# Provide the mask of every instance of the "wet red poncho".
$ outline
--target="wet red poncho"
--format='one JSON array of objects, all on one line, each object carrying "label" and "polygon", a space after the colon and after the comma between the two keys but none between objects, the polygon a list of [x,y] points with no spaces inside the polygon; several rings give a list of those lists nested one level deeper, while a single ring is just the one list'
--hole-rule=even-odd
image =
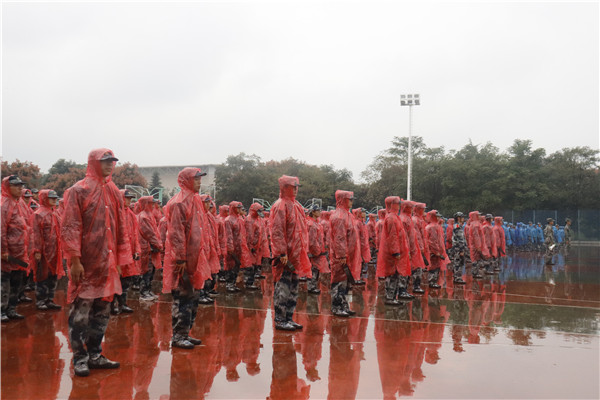
[{"label": "wet red poncho", "polygon": [[426,207],[426,203],[420,203],[416,202],[412,218],[414,225],[416,229],[417,237],[422,254],[426,257],[427,261],[430,262],[430,252],[428,248],[428,241],[426,229],[425,229],[428,224],[424,218],[424,211]]},{"label": "wet red poncho", "polygon": [[229,206],[229,215],[225,220],[225,226],[227,249],[227,254],[225,266],[225,270],[232,270],[236,264],[236,258],[240,263],[239,268],[245,268],[253,266],[253,261],[250,250],[248,249],[246,236],[245,223],[240,212],[240,206],[242,203],[236,201],[232,201]]},{"label": "wet red poncho", "polygon": [[326,273],[330,272],[324,252],[325,252],[324,236],[323,227],[318,220],[309,216],[307,218],[307,225],[309,241],[309,246],[308,250],[311,263],[313,268],[317,268],[322,273]]},{"label": "wet red poncho", "polygon": [[362,262],[368,263],[371,259],[369,243],[369,234],[367,226],[364,221],[362,208],[358,208],[353,210],[354,222],[355,226],[358,230],[360,243],[361,247],[360,247]]},{"label": "wet red poncho", "polygon": [[331,228],[330,221],[330,215],[331,215],[329,211],[322,211],[321,216],[319,222],[323,228],[324,240],[325,251],[329,251],[330,247],[330,232]]},{"label": "wet red poncho", "polygon": [[253,265],[261,265],[266,237],[266,234],[264,230],[264,226],[262,222],[262,218],[259,216],[258,211],[264,208],[258,203],[253,203],[250,207],[249,214],[245,220],[245,226],[247,242],[248,247],[251,253],[251,257]]},{"label": "wet red poncho", "polygon": [[159,204],[160,203],[154,202],[154,206],[152,212],[153,215],[155,220],[156,225],[158,226],[159,223],[163,216],[163,213]]},{"label": "wet red poncho", "polygon": [[447,225],[445,233],[445,237],[446,249],[450,249],[452,246],[453,228],[454,224],[454,220],[453,218],[449,218],[447,222]]},{"label": "wet red poncho", "polygon": [[178,183],[181,189],[167,204],[167,236],[165,247],[165,253],[163,269],[163,292],[168,293],[180,286],[181,275],[176,273],[176,261],[185,261],[187,274],[194,289],[202,289],[206,280],[211,278],[210,271],[203,247],[205,241],[203,229],[205,225],[200,197],[194,190],[195,175],[201,172],[200,168],[185,167],[178,175]]},{"label": "wet red poncho", "polygon": [[424,268],[425,266],[423,261],[422,250],[419,245],[417,234],[412,218],[412,211],[415,203],[411,201],[402,200],[400,218],[401,220],[408,239],[410,252],[411,270],[414,270],[418,268]]},{"label": "wet red poncho", "polygon": [[149,270],[150,259],[155,267],[160,269],[161,263],[160,253],[163,249],[159,230],[155,220],[153,196],[144,196],[139,199],[138,203],[141,210],[137,216],[139,228],[139,239],[141,251],[141,260],[140,271],[142,275]]},{"label": "wet red poncho", "polygon": [[391,276],[397,273],[403,276],[408,276],[410,273],[410,256],[408,240],[402,223],[398,214],[400,207],[400,198],[397,196],[390,196],[385,199],[386,211],[385,219],[379,221],[381,224],[380,238],[379,242],[376,273],[378,277],[384,277]]},{"label": "wet red poncho", "polygon": [[207,242],[205,246],[205,254],[210,270],[211,274],[215,274],[219,272],[220,268],[219,255],[220,257],[220,246],[218,242],[218,226],[216,218],[209,210],[207,206],[210,201],[210,197],[207,195],[201,195],[200,198],[202,202],[206,225],[205,229]]},{"label": "wet red poncho", "polygon": [[428,248],[430,252],[430,262],[429,271],[437,269],[445,270],[446,266],[449,262],[448,256],[446,252],[443,227],[439,223],[437,215],[437,210],[432,210],[427,213],[430,222],[426,227],[426,231],[428,242]]},{"label": "wet red poncho", "polygon": [[375,214],[369,214],[369,219],[367,224],[368,236],[369,247],[372,248],[376,248],[377,233],[376,228],[376,223],[377,223],[376,219],[377,215]]},{"label": "wet red poncho", "polygon": [[[280,189],[279,198],[273,205],[270,210],[269,226],[271,235],[271,247],[274,258],[287,255],[288,259],[288,263],[294,267],[294,272],[301,277],[305,276],[312,277],[310,260],[308,258],[308,231],[303,207],[296,201],[294,188],[299,182],[298,178],[284,175],[278,179]],[[278,281],[283,271],[283,266],[275,263],[273,269],[273,274],[274,282]]]},{"label": "wet red poncho", "polygon": [[340,190],[335,191],[336,203],[336,209],[330,217],[331,231],[330,235],[331,239],[330,259],[331,269],[331,283],[341,282],[347,279],[343,266],[342,258],[345,259],[354,279],[358,280],[360,276],[361,251],[360,244],[360,240],[358,232],[354,227],[354,221],[349,209],[349,199],[353,198],[353,192]]},{"label": "wet red poncho", "polygon": [[270,243],[268,231],[268,218],[265,213],[264,217],[261,217],[259,220],[262,226],[262,239],[261,237],[262,247],[261,254],[263,258],[270,258],[271,256],[270,247]]},{"label": "wet red poncho", "polygon": [[485,239],[485,241],[489,254],[495,258],[498,257],[498,253],[497,249],[496,238],[494,234],[492,224],[491,226],[491,221],[485,220],[482,227]]},{"label": "wet red poncho", "polygon": [[502,226],[503,222],[502,223],[503,217],[495,217],[494,220],[493,232],[495,239],[496,248],[499,256],[506,256],[506,244],[504,230]]},{"label": "wet red poncho", "polygon": [[225,230],[225,219],[227,218],[229,211],[229,205],[220,205],[219,208],[219,213],[217,217],[218,231],[218,240],[220,251],[221,258],[227,256],[227,238]]},{"label": "wet red poncho", "polygon": [[[21,205],[23,203],[20,198],[15,199],[10,193],[10,185],[8,182],[9,176],[2,179],[1,202],[1,248],[2,254],[6,254],[29,263],[30,227],[28,221],[29,215]],[[28,269],[7,261],[1,261],[1,270],[5,272]]]},{"label": "wet red poncho", "polygon": [[126,221],[121,194],[111,179],[113,174],[105,178],[102,174],[100,158],[106,153],[113,153],[107,149],[98,149],[90,151],[85,178],[71,187],[65,197],[65,208],[61,232],[63,249],[68,258],[68,267],[72,257],[79,257],[85,273],[76,285],[70,279],[68,291],[68,302],[72,302],[78,297],[86,299],[106,298],[121,293],[120,276],[116,266],[132,263],[132,253],[127,235]]},{"label": "wet red poncho", "polygon": [[381,231],[383,228],[384,221],[386,216],[386,210],[384,209],[379,209],[378,212],[378,220],[376,224],[376,244],[377,248],[379,248],[381,235]]},{"label": "wet red poncho", "polygon": [[[138,255],[142,254],[138,235],[139,229],[137,217],[129,207],[124,207],[124,212],[126,219],[126,226],[131,250],[133,254],[137,253]],[[140,260],[138,260],[121,266],[121,277],[125,278],[126,277],[140,275]],[[120,190],[123,200],[124,198],[125,190]]]},{"label": "wet red poncho", "polygon": [[33,239],[32,254],[41,253],[41,259],[39,263],[34,261],[33,270],[35,282],[41,282],[47,279],[51,274],[59,278],[65,275],[62,260],[62,251],[60,227],[60,223],[52,207],[49,202],[48,195],[51,190],[42,190],[39,192],[40,208],[34,213],[33,226]]},{"label": "wet red poncho", "polygon": [[485,244],[483,235],[483,231],[481,225],[479,221],[479,211],[473,211],[468,214],[469,216],[468,243],[470,255],[473,262],[479,261],[483,258],[489,257],[489,253]]}]

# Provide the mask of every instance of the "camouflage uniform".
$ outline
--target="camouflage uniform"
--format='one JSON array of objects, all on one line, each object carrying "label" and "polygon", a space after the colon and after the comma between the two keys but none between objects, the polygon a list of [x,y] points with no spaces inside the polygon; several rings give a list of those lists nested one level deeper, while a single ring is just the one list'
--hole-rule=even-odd
[{"label": "camouflage uniform", "polygon": [[24,271],[1,271],[1,303],[2,313],[16,313],[16,308],[18,301],[20,287],[23,285]]},{"label": "camouflage uniform", "polygon": [[452,268],[453,276],[457,278],[462,276],[462,269],[465,264],[466,256],[468,252],[468,247],[465,239],[464,232],[463,228],[459,224],[455,224],[453,228],[452,243],[452,247],[450,250],[451,254],[450,257],[452,261]]},{"label": "camouflage uniform", "polygon": [[273,301],[275,314],[275,322],[283,322],[292,320],[292,316],[296,307],[298,291],[298,275],[293,273],[286,268],[283,271],[280,279],[275,284]]},{"label": "camouflage uniform", "polygon": [[197,292],[190,288],[187,289],[182,288],[172,290],[173,303],[172,304],[172,326],[173,334],[172,341],[175,342],[182,340],[186,340],[193,325],[194,324],[199,304],[199,297]]},{"label": "camouflage uniform", "polygon": [[69,318],[69,333],[70,341],[73,352],[73,362],[75,365],[81,362],[87,363],[89,359],[96,359],[101,356],[102,349],[101,344],[110,316],[110,302],[105,301],[101,298],[91,299],[86,299],[78,297],[72,302]]},{"label": "camouflage uniform", "polygon": [[38,307],[46,305],[49,302],[53,301],[55,292],[57,285],[57,275],[49,275],[47,279],[41,282],[37,282],[35,287],[36,301],[36,306]]},{"label": "camouflage uniform", "polygon": [[551,264],[554,253],[554,249],[550,247],[555,245],[554,235],[553,230],[553,226],[549,224],[544,228],[544,241],[546,249],[544,256],[545,264]]}]

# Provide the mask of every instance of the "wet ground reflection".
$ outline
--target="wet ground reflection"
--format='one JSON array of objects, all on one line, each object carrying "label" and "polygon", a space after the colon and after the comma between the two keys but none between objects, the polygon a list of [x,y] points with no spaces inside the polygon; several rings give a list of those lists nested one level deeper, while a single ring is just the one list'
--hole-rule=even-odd
[{"label": "wet ground reflection", "polygon": [[[396,398],[410,396],[422,398],[599,398],[600,248],[576,248],[551,267],[544,266],[539,255],[527,253],[512,254],[499,274],[476,282],[468,278],[465,287],[454,287],[449,279],[443,287],[401,307],[387,307],[377,298],[381,289],[372,275],[365,287],[352,290],[351,306],[359,314],[353,319],[333,317],[329,311],[330,296],[324,284],[319,297],[300,292],[296,320],[306,328],[296,333],[274,331],[271,308],[272,283],[270,278],[261,282],[263,293],[220,294],[215,305],[200,306],[192,335],[203,339],[203,345],[191,351],[170,348],[171,327],[169,298],[164,295],[158,303],[131,302],[135,314],[111,317],[103,346],[108,357],[122,362],[119,370],[95,371],[87,378],[74,378],[68,341],[66,311],[41,313],[30,305],[18,306],[27,319],[2,325],[2,399],[99,399],[300,398]],[[59,303],[64,304],[64,292],[59,291]]]}]

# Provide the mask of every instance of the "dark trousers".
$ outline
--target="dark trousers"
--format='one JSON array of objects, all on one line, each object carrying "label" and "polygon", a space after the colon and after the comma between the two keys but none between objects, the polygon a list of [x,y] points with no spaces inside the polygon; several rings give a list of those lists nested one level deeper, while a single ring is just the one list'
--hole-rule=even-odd
[{"label": "dark trousers", "polygon": [[100,356],[102,351],[101,344],[108,324],[110,313],[110,303],[99,298],[95,299],[88,299],[76,298],[71,306],[68,323],[69,325],[69,336],[73,353],[73,363],[87,362],[90,357],[94,359]]},{"label": "dark trousers", "polygon": [[154,276],[155,270],[155,266],[151,263],[150,262],[148,271],[142,275],[140,287],[140,293],[151,293],[152,291],[152,281]]},{"label": "dark trousers", "polygon": [[291,321],[297,303],[298,291],[298,275],[293,273],[285,268],[280,279],[275,285],[273,297],[273,301],[275,314],[275,321],[280,322]]},{"label": "dark trousers", "polygon": [[348,291],[348,284],[347,280],[343,280],[343,281],[332,283],[331,292],[332,299],[331,302],[332,306],[331,308],[333,313],[349,310],[349,305],[347,301],[346,295]]},{"label": "dark trousers", "polygon": [[49,275],[47,279],[40,282],[36,282],[36,286],[35,290],[36,296],[36,306],[41,306],[53,300],[57,284],[57,275]]},{"label": "dark trousers", "polygon": [[198,294],[194,291],[190,292],[186,290],[180,289],[172,291],[173,302],[172,307],[172,318],[173,340],[175,341],[187,338],[196,318],[197,310],[199,305],[198,300]]},{"label": "dark trousers", "polygon": [[122,289],[122,294],[119,295],[115,294],[114,296],[113,303],[116,307],[117,303],[121,306],[127,305],[127,292],[129,288],[132,285],[133,281],[139,276],[131,276],[127,277],[122,277],[120,278]]},{"label": "dark trousers", "polygon": [[23,280],[26,275],[25,271],[18,270],[18,271],[1,272],[1,309],[3,314],[9,311],[15,311],[18,301],[19,294],[22,288]]},{"label": "dark trousers", "polygon": [[256,271],[260,270],[260,266],[254,265],[244,269],[245,281],[246,286],[250,286],[254,284]]},{"label": "dark trousers", "polygon": [[307,283],[307,289],[310,290],[317,290],[319,287],[319,282],[320,272],[318,268],[312,267],[312,277]]}]

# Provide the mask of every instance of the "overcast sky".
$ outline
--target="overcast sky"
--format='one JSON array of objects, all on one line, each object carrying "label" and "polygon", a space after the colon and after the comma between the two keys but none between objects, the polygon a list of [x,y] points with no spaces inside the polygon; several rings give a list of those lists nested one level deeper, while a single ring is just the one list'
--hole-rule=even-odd
[{"label": "overcast sky", "polygon": [[352,171],[356,180],[376,155],[389,146],[393,136],[408,136],[408,108],[399,106],[400,93],[420,93],[423,104],[413,109],[413,135],[423,136],[427,145],[458,149],[472,140],[476,145],[489,141],[504,151],[516,138],[531,139],[535,147],[546,147],[548,154],[564,147],[599,145],[599,11],[597,2],[573,3],[535,2],[476,3],[422,2],[302,2],[215,1],[191,3],[3,3],[2,11],[2,159],[30,160],[46,170],[60,157],[84,163],[91,148],[108,147],[121,159],[141,166],[222,163],[228,155],[244,152],[258,154],[264,161],[292,157],[313,164],[329,164]]}]

